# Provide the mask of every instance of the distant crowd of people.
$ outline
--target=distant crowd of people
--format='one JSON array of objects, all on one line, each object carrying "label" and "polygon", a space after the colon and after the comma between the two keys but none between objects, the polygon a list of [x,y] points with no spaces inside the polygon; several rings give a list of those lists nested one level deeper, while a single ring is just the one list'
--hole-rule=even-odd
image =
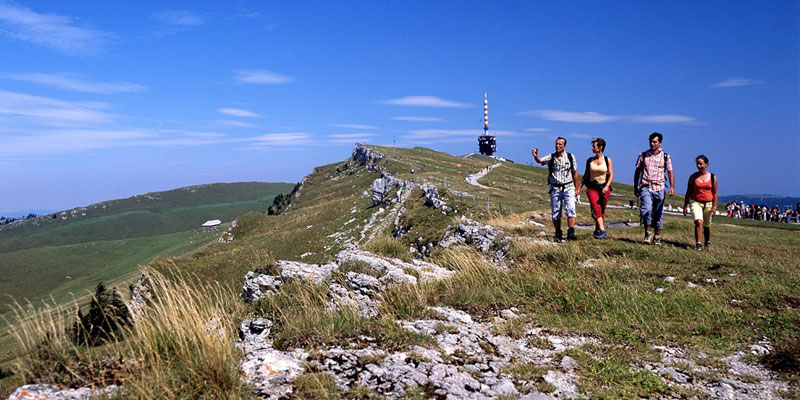
[{"label": "distant crowd of people", "polygon": [[730,200],[726,205],[727,214],[728,218],[734,218],[787,223],[800,223],[800,203],[797,203],[795,210],[788,206],[783,210],[777,205],[770,207],[766,205],[746,204],[742,201],[738,203]]},{"label": "distant crowd of people", "polygon": [[[535,160],[542,165],[548,165],[549,174],[548,179],[552,221],[555,231],[554,241],[560,242],[564,240],[561,221],[563,212],[567,217],[567,231],[566,240],[576,240],[574,229],[576,218],[576,194],[585,185],[595,221],[594,239],[608,239],[604,224],[605,210],[612,190],[611,185],[614,176],[612,159],[604,154],[606,143],[601,137],[591,140],[593,156],[586,160],[583,180],[578,179],[577,162],[573,154],[566,152],[567,140],[559,136],[555,143],[555,152],[540,157],[537,148],[530,150]],[[671,156],[662,150],[663,134],[654,131],[648,138],[649,149],[639,154],[636,160],[634,179],[634,193],[640,201],[640,220],[643,227],[645,244],[660,245],[665,195],[673,196],[675,183]],[[718,183],[714,174],[708,171],[709,159],[704,155],[698,155],[695,160],[697,171],[689,177],[683,209],[684,216],[691,212],[695,223],[696,250],[710,250],[710,228],[712,216],[716,213],[718,200]],[[668,190],[666,184],[667,178],[670,184]]]}]

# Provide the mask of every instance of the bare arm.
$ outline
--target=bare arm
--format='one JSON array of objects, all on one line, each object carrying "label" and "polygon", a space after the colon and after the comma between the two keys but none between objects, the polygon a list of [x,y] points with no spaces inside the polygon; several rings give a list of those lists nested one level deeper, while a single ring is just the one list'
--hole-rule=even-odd
[{"label": "bare arm", "polygon": [[531,150],[531,152],[536,162],[540,164],[540,165],[544,165],[546,163],[539,157],[538,152],[538,148],[536,148]]},{"label": "bare arm", "polygon": [[608,166],[607,164],[608,172],[608,178],[605,186],[603,190],[603,194],[609,191],[612,183],[614,174],[613,171],[613,164],[611,158],[608,158]]},{"label": "bare arm", "polygon": [[577,194],[580,191],[581,187],[588,184],[587,179],[588,181],[589,171],[589,164],[591,159],[589,159],[586,164],[585,171],[581,180],[579,181],[576,180],[576,187],[575,189]]},{"label": "bare arm", "polygon": [[670,185],[669,194],[671,196],[675,194],[674,187],[674,174],[672,170],[669,170],[668,172],[668,176]]},{"label": "bare arm", "polygon": [[713,196],[712,209],[712,215],[716,213],[718,201],[718,179],[715,175],[715,178],[712,183],[712,192]]}]

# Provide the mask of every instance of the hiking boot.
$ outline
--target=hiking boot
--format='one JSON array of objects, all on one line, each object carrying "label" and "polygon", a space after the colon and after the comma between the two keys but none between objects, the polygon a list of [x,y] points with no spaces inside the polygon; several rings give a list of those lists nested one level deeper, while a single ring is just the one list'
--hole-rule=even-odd
[{"label": "hiking boot", "polygon": [[704,250],[709,251],[710,249],[710,242],[708,241],[706,241],[704,245]]},{"label": "hiking boot", "polygon": [[662,245],[660,236],[659,235],[655,235],[653,239],[653,245],[661,246]]},{"label": "hiking boot", "polygon": [[568,228],[567,235],[567,240],[573,241],[577,240],[577,236],[576,238],[574,231],[574,228]]},{"label": "hiking boot", "polygon": [[606,239],[608,238],[607,231],[605,230],[601,230],[598,236],[597,235],[597,239]]},{"label": "hiking boot", "polygon": [[593,238],[596,239],[600,239],[600,236],[602,231],[598,230],[595,230],[593,233]]},{"label": "hiking boot", "polygon": [[703,250],[703,246],[700,242],[696,242],[695,249],[695,250],[700,251],[702,251]]},{"label": "hiking boot", "polygon": [[555,233],[554,238],[554,242],[560,243],[564,241],[563,238],[562,231],[560,230],[556,230]]},{"label": "hiking boot", "polygon": [[652,234],[651,232],[647,232],[645,233],[644,244],[648,245],[652,243]]}]

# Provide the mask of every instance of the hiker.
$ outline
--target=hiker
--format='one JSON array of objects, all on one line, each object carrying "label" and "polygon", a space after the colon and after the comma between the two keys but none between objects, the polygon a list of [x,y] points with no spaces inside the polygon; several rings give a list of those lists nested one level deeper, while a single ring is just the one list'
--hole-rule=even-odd
[{"label": "hiker", "polygon": [[[669,177],[669,196],[674,195],[674,177],[671,158],[667,153],[662,151],[661,146],[663,139],[663,134],[654,131],[649,137],[650,149],[640,154],[636,160],[634,179],[634,193],[640,200],[640,213],[641,223],[644,227],[645,234],[644,243],[648,244],[661,245],[661,234],[663,219],[663,210],[665,199],[665,178]],[[654,237],[650,230],[652,225],[655,229]]]},{"label": "hiker", "polygon": [[580,193],[581,183],[586,187],[587,194],[591,207],[592,216],[595,220],[595,230],[593,236],[596,239],[607,239],[607,233],[604,226],[604,217],[605,211],[611,192],[611,185],[613,178],[613,167],[612,160],[603,154],[607,143],[601,138],[596,138],[592,140],[592,151],[595,155],[587,159],[583,179],[576,184],[576,193]]},{"label": "hiker", "polygon": [[[709,161],[705,155],[700,155],[696,157],[696,166],[698,171],[689,177],[688,184],[685,196],[683,210],[683,214],[687,215],[689,207],[693,216],[695,229],[694,230],[696,243],[694,248],[699,251],[704,250],[710,250],[710,226],[713,215],[716,213],[718,200],[718,183],[714,174],[707,171]],[[703,245],[701,243],[701,232],[704,239]]]},{"label": "hiker", "polygon": [[563,201],[568,223],[567,240],[576,240],[574,229],[576,218],[575,206],[576,200],[575,182],[578,182],[575,156],[565,151],[567,140],[562,137],[557,137],[555,144],[555,152],[540,158],[538,154],[538,148],[532,149],[531,153],[536,161],[542,165],[547,164],[549,171],[548,179],[551,208],[551,216],[555,230],[554,241],[563,242],[563,236],[561,228],[562,206]]}]

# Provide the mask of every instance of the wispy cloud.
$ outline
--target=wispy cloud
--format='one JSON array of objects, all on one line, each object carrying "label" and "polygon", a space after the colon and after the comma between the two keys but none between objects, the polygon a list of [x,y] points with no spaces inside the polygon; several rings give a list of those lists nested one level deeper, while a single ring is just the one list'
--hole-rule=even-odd
[{"label": "wispy cloud", "polygon": [[606,115],[595,112],[579,112],[559,110],[549,109],[539,109],[538,110],[524,111],[517,114],[520,115],[536,116],[546,120],[565,122],[588,123],[596,123],[616,121],[620,118],[617,116]]},{"label": "wispy cloud", "polygon": [[281,147],[292,146],[302,146],[309,145],[313,143],[311,134],[301,132],[299,133],[275,133],[262,135],[247,139],[249,141],[253,142],[254,148],[274,147],[277,146]]},{"label": "wispy cloud", "polygon": [[164,24],[176,27],[187,28],[203,25],[205,22],[203,17],[191,11],[185,10],[164,10],[151,15],[150,18]]},{"label": "wispy cloud", "polygon": [[107,122],[113,119],[115,115],[102,111],[108,107],[106,103],[90,102],[78,102],[66,101],[53,98],[29,95],[27,94],[0,90],[0,117],[17,119],[24,118],[26,123],[42,125],[53,125],[99,123]]},{"label": "wispy cloud", "polygon": [[285,84],[294,81],[294,78],[274,72],[265,70],[259,70],[244,69],[235,71],[234,79],[240,83],[253,84]]},{"label": "wispy cloud", "polygon": [[687,116],[674,114],[666,114],[662,115],[652,115],[630,116],[624,118],[632,122],[643,123],[694,123],[698,121],[695,118]]},{"label": "wispy cloud", "polygon": [[23,131],[2,131],[4,139],[3,150],[0,154],[0,159],[18,157],[33,157],[74,153],[104,149],[126,147],[175,147],[209,145],[220,143],[225,140],[225,135],[219,133],[172,130],[157,131],[146,129],[123,129],[101,130],[79,129],[65,129],[59,130]]},{"label": "wispy cloud", "polygon": [[568,137],[584,139],[591,139],[595,137],[593,136],[588,134],[580,133],[572,133],[565,135]]},{"label": "wispy cloud", "polygon": [[352,143],[361,142],[368,142],[372,138],[378,136],[377,134],[373,133],[346,133],[342,134],[335,134],[327,135],[329,143],[338,144]]},{"label": "wispy cloud", "polygon": [[[435,142],[439,142],[448,141],[446,142],[458,141],[477,140],[477,137],[483,134],[483,130],[473,129],[426,129],[424,130],[413,130],[402,136],[400,140],[415,142],[424,141],[428,143]],[[496,136],[502,136],[506,137],[519,135],[519,132],[504,130],[494,130],[490,133]]]},{"label": "wispy cloud", "polygon": [[[601,123],[612,122],[647,123],[699,123],[694,117],[676,114],[636,115],[607,115],[594,112],[581,112],[547,109],[532,110],[520,112],[516,115],[535,116],[546,120],[553,121],[579,123]],[[532,128],[535,129],[544,129],[542,128]]]},{"label": "wispy cloud", "polygon": [[79,75],[67,73],[23,73],[21,74],[6,74],[0,75],[2,78],[20,81],[36,83],[79,92],[99,94],[133,93],[145,91],[146,87],[138,84],[119,82],[97,82],[82,80]]},{"label": "wispy cloud", "polygon": [[227,115],[238,117],[252,118],[256,118],[261,117],[261,115],[252,111],[246,109],[232,108],[220,108],[216,110],[220,113]]},{"label": "wispy cloud", "polygon": [[234,120],[218,120],[217,123],[221,125],[234,127],[245,128],[250,128],[258,126],[258,125],[249,122]]},{"label": "wispy cloud", "polygon": [[393,120],[405,121],[418,122],[439,122],[443,121],[443,119],[436,117],[431,117],[409,116],[400,116],[398,117],[392,117]]},{"label": "wispy cloud", "polygon": [[471,105],[469,104],[451,100],[448,100],[433,96],[409,96],[407,97],[380,101],[380,103],[403,106],[431,107],[448,108],[460,108],[471,107]]},{"label": "wispy cloud", "polygon": [[731,77],[724,80],[711,85],[711,87],[728,87],[745,86],[762,84],[766,83],[760,80],[739,77]]},{"label": "wispy cloud", "polygon": [[330,124],[330,126],[346,128],[353,129],[366,129],[370,130],[379,129],[381,129],[375,126],[356,124]]},{"label": "wispy cloud", "polygon": [[524,130],[530,132],[548,132],[552,130],[548,128],[528,128]]},{"label": "wispy cloud", "polygon": [[18,40],[49,48],[58,52],[70,55],[93,54],[109,43],[112,38],[110,33],[79,26],[72,18],[53,14],[40,14],[26,7],[7,3],[0,3],[0,33]]}]

